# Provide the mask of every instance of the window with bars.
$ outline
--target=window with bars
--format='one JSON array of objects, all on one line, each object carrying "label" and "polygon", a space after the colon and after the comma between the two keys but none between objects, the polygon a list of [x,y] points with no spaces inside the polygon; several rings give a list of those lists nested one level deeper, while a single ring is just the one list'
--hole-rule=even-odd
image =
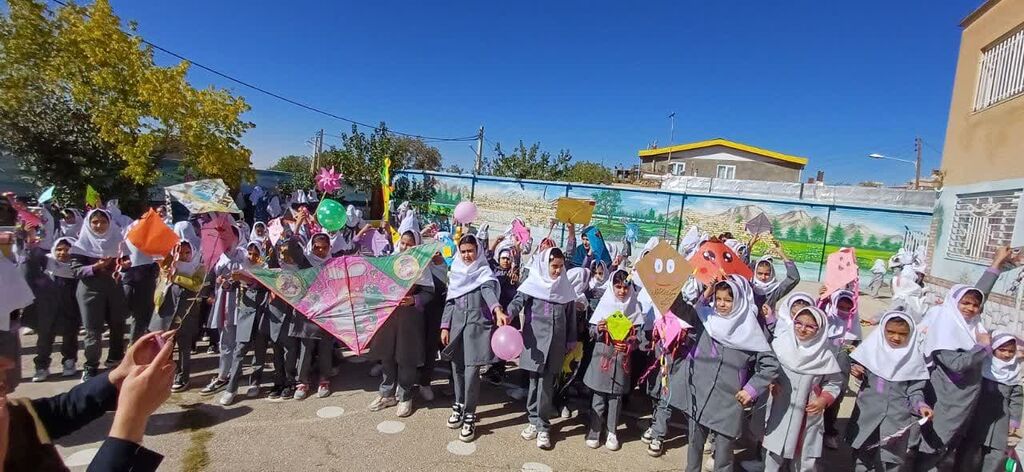
[{"label": "window with bars", "polygon": [[736,166],[732,165],[717,165],[716,172],[716,178],[721,179],[735,179]]},{"label": "window with bars", "polygon": [[974,111],[980,111],[998,103],[1024,93],[1024,28],[1018,28],[1016,31],[994,44],[983,49],[981,53]]},{"label": "window with bars", "polygon": [[1022,192],[1022,188],[1005,191],[958,195],[952,218],[951,230],[947,254],[947,258],[968,262],[986,264],[991,261],[998,247],[1009,245],[1012,239]]}]

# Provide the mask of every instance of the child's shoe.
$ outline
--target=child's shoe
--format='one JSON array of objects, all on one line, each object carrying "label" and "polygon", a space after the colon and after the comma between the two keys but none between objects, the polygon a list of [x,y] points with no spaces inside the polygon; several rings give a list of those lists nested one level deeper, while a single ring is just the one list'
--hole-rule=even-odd
[{"label": "child's shoe", "polygon": [[308,385],[303,383],[304,384],[298,384],[293,395],[293,398],[298,401],[304,400],[308,394]]},{"label": "child's shoe", "polygon": [[659,457],[663,454],[662,441],[661,439],[653,438],[648,445],[647,453],[652,457]]},{"label": "child's shoe", "polygon": [[378,395],[371,403],[367,408],[371,411],[379,411],[389,407],[395,406],[398,403],[396,398],[392,396],[390,397],[385,397]]},{"label": "child's shoe", "polygon": [[65,377],[71,377],[76,376],[77,372],[75,360],[70,359],[63,361],[63,365],[62,376]]},{"label": "child's shoe", "polygon": [[538,430],[533,424],[529,424],[521,433],[521,437],[525,440],[531,440],[536,439],[538,435]]},{"label": "child's shoe", "polygon": [[606,448],[611,451],[616,451],[620,449],[620,444],[615,433],[608,433],[605,445]]},{"label": "child's shoe", "polygon": [[413,411],[412,399],[404,401],[398,402],[398,406],[396,412],[396,416],[403,418],[407,417],[411,415]]},{"label": "child's shoe", "polygon": [[331,393],[330,382],[320,382],[317,392],[317,398],[325,398],[330,396],[332,392]]},{"label": "child's shoe", "polygon": [[463,422],[459,437],[462,442],[472,442],[475,438],[475,430],[476,414],[467,413],[463,415]]},{"label": "child's shoe", "polygon": [[552,445],[549,433],[545,431],[541,431],[537,433],[536,443],[538,448],[545,450],[551,449]]},{"label": "child's shoe", "polygon": [[599,448],[601,444],[599,439],[586,439],[585,443],[587,447],[593,449],[597,449]]},{"label": "child's shoe", "polygon": [[448,428],[453,429],[457,429],[461,427],[464,421],[464,417],[462,405],[458,404],[453,404],[452,408],[452,412],[447,421]]}]

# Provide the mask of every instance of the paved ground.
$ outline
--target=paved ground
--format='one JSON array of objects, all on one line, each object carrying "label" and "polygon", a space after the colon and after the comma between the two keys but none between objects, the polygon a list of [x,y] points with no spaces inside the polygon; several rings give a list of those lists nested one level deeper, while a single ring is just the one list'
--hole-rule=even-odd
[{"label": "paved ground", "polygon": [[[243,400],[226,409],[216,403],[216,397],[201,397],[196,391],[212,377],[217,358],[205,354],[197,357],[192,391],[177,394],[150,419],[145,445],[166,455],[161,470],[260,471],[307,470],[476,470],[639,471],[680,470],[683,466],[686,442],[680,415],[674,417],[666,454],[659,458],[649,458],[639,437],[649,417],[650,405],[642,395],[634,395],[618,434],[623,444],[621,451],[591,450],[584,446],[585,416],[553,420],[553,451],[538,450],[532,441],[523,441],[518,435],[526,423],[525,402],[511,400],[502,388],[483,384],[477,442],[468,445],[457,441],[457,433],[444,427],[452,398],[441,395],[428,405],[418,401],[413,417],[397,419],[394,408],[372,413],[366,407],[374,397],[378,379],[367,376],[371,365],[358,358],[348,358],[332,385],[335,392],[330,398],[272,403],[263,399]],[[111,415],[107,416],[75,434],[57,441],[58,448],[72,470],[83,470],[109,428]],[[56,394],[71,388],[77,380],[55,378],[40,384],[29,383],[27,377],[14,395],[34,398]],[[827,470],[851,470],[848,451],[829,451],[825,458]],[[23,337],[23,375],[31,377],[35,336]],[[864,298],[861,311],[866,314],[878,312],[888,301]],[[854,399],[845,398],[841,418],[848,418]],[[438,393],[448,390],[447,382],[441,379],[433,384]],[[804,282],[799,289],[816,292],[814,285]]]}]

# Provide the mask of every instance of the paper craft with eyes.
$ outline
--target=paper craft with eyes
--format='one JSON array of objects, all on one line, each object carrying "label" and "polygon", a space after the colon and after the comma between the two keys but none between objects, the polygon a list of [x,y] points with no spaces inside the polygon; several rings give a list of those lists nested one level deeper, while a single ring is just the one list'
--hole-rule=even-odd
[{"label": "paper craft with eyes", "polygon": [[753,275],[752,269],[744,263],[742,258],[722,242],[716,239],[711,239],[701,244],[689,261],[695,268],[694,276],[704,285],[708,285],[717,278],[721,279],[725,276],[734,274],[739,275],[749,280]]},{"label": "paper craft with eyes", "polygon": [[857,279],[859,275],[859,269],[856,259],[855,249],[851,247],[847,247],[839,250],[829,255],[826,262],[825,277],[825,284],[826,290],[822,297],[826,297],[837,290],[843,289],[851,282]]},{"label": "paper craft with eyes", "polygon": [[673,303],[691,274],[693,273],[693,266],[669,244],[662,241],[636,263],[637,275],[660,313],[666,313],[670,311]]}]

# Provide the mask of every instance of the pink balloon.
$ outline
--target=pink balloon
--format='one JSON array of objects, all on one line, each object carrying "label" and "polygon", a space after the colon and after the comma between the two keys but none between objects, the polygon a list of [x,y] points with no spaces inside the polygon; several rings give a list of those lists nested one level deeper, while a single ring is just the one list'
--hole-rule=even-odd
[{"label": "pink balloon", "polygon": [[497,357],[506,361],[510,361],[519,357],[524,348],[523,339],[521,333],[516,329],[509,325],[498,327],[492,336],[491,341],[491,346],[492,350]]},{"label": "pink balloon", "polygon": [[456,206],[453,213],[454,219],[459,223],[464,223],[462,224],[471,223],[478,216],[478,208],[473,202],[467,201],[463,201]]}]

